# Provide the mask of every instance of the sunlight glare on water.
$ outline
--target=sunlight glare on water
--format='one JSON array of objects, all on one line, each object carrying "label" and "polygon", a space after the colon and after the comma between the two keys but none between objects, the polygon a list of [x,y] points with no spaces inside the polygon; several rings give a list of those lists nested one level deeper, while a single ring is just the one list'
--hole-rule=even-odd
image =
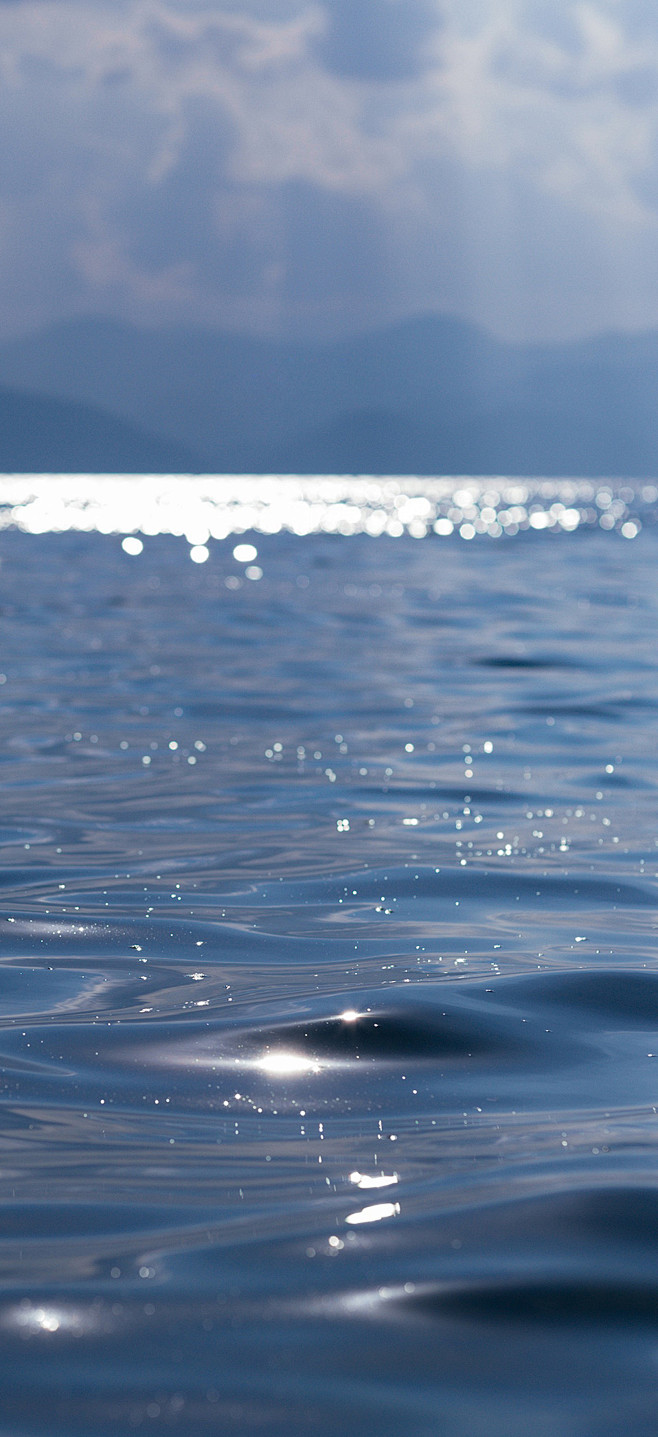
[{"label": "sunlight glare on water", "polygon": [[[287,532],[303,536],[317,533],[422,538],[431,533],[442,538],[455,534],[467,542],[482,534],[496,539],[526,530],[571,533],[583,526],[619,531],[626,539],[638,536],[645,512],[653,513],[658,496],[656,485],[626,481],[616,484],[579,479],[468,479],[449,478],[350,476],[244,476],[8,475],[0,477],[0,527],[11,526],[35,534],[72,530],[127,534],[122,547],[132,556],[141,553],[136,536],[174,535],[187,537],[193,562],[206,562],[208,542],[251,531],[266,535]],[[257,546],[243,541],[232,549],[237,563],[247,565],[257,558]]]},{"label": "sunlight glare on water", "polygon": [[361,1437],[612,1437],[654,1433],[658,1311],[658,956],[656,485],[587,480],[235,477],[6,476],[0,480],[0,755],[2,766],[0,941],[0,1363],[3,1430],[15,1437],[110,1437],[139,1430],[193,1437],[330,1437],[353,1430]]}]

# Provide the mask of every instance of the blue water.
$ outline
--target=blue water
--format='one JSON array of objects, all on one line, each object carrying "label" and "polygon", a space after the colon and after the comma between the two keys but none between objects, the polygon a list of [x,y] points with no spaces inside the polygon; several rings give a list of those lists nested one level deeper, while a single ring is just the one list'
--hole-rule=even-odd
[{"label": "blue water", "polygon": [[243,534],[259,550],[255,578],[231,555],[235,538],[209,543],[206,561],[191,564],[186,540],[159,535],[131,557],[115,535],[0,532],[0,1072],[0,1431],[3,1437],[121,1437],[133,1431],[264,1437],[604,1437],[658,1434],[658,890],[658,534],[647,523],[632,541],[599,528],[488,539]]}]

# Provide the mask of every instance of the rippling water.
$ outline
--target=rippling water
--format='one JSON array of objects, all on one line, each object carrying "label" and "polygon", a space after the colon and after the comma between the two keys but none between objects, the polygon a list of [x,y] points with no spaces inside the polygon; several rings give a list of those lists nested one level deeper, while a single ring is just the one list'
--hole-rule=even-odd
[{"label": "rippling water", "polygon": [[2,854],[0,910],[0,1422],[3,1436],[103,1437],[135,1431],[307,1437],[349,1433],[387,1437],[598,1437],[658,1432],[658,964],[656,954],[658,649],[655,529],[627,496],[608,526],[530,524],[528,495],[520,533],[493,543],[474,534],[419,538],[245,533],[243,555],[195,530],[196,564],[184,539],[160,534],[124,553],[117,534],[0,533]]}]

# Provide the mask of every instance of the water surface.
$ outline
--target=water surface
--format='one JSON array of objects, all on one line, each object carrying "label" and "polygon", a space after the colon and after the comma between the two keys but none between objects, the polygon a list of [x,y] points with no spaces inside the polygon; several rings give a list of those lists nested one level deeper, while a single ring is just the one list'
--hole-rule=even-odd
[{"label": "water surface", "polygon": [[[2,1437],[107,1437],[130,1432],[385,1437],[601,1437],[658,1432],[658,964],[656,951],[658,651],[654,498],[614,498],[607,505],[575,495],[579,522],[533,524],[530,501],[511,536],[434,528],[450,509],[407,513],[400,533],[232,533],[146,534],[126,554],[116,533],[42,532],[14,508],[0,537],[0,848],[0,1348]],[[258,555],[234,559],[236,543],[251,544]]]}]

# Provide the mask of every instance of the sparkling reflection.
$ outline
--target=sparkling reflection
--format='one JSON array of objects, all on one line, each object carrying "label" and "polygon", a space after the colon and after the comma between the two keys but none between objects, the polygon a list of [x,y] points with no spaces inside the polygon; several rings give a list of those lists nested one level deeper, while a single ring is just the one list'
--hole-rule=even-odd
[{"label": "sparkling reflection", "polygon": [[[138,557],[144,546],[139,536],[166,534],[186,537],[193,563],[204,563],[210,555],[209,542],[252,531],[270,535],[286,531],[302,536],[316,533],[422,538],[431,534],[443,539],[452,535],[468,542],[483,534],[496,539],[529,530],[569,534],[584,526],[614,529],[626,539],[635,539],[642,527],[642,517],[656,503],[654,485],[616,485],[583,479],[497,479],[495,489],[489,479],[456,480],[448,477],[390,476],[249,476],[1,475],[0,480],[0,528],[16,527],[32,534],[76,530],[126,535],[121,546],[128,555]],[[238,564],[250,564],[258,556],[255,544],[237,543],[232,553]],[[256,565],[246,575],[251,579],[263,576]]]},{"label": "sparkling reflection", "polygon": [[383,1188],[397,1184],[399,1180],[397,1173],[372,1175],[363,1174],[359,1171],[350,1172],[350,1181],[362,1190]]},{"label": "sparkling reflection", "polygon": [[8,1309],[3,1316],[2,1325],[6,1328],[13,1329],[20,1335],[27,1337],[40,1334],[68,1334],[79,1335],[99,1329],[99,1311],[87,1308],[47,1304],[32,1303],[29,1299],[23,1299],[19,1304]]},{"label": "sparkling reflection", "polygon": [[273,1075],[282,1076],[313,1072],[317,1073],[321,1071],[321,1065],[314,1059],[298,1053],[277,1050],[265,1054],[256,1061],[255,1066],[263,1071]]},{"label": "sparkling reflection", "polygon": [[376,1222],[399,1215],[400,1211],[400,1204],[389,1202],[369,1205],[361,1210],[348,1214],[345,1220],[349,1225],[358,1225]]}]

